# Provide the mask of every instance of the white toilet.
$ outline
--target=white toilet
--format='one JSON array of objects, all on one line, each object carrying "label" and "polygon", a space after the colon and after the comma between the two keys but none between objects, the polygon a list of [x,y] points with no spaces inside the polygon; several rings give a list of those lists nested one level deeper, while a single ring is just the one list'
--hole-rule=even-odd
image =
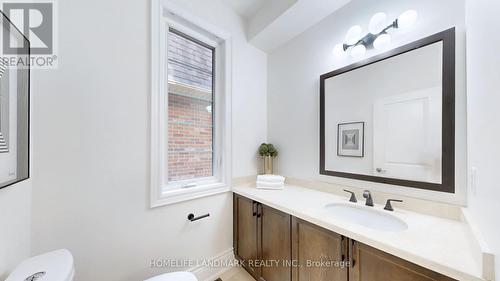
[{"label": "white toilet", "polygon": [[[19,265],[16,268],[5,281],[73,281],[75,270],[73,256],[67,249],[62,249],[30,258],[24,261]],[[198,281],[194,274],[187,272],[173,272],[156,276],[144,281]]]},{"label": "white toilet", "polygon": [[73,256],[67,249],[63,249],[36,256],[28,259],[19,264],[13,272],[9,276],[5,281],[72,281],[75,274]]}]

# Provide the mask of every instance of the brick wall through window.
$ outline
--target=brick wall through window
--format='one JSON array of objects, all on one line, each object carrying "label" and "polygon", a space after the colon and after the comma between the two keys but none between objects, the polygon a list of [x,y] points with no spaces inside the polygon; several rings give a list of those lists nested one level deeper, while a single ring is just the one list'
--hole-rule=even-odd
[{"label": "brick wall through window", "polygon": [[168,58],[168,87],[169,91],[168,98],[168,182],[213,176],[213,116],[212,112],[213,102],[212,92],[213,74],[212,66],[213,50],[175,32],[170,31],[169,35]]},{"label": "brick wall through window", "polygon": [[209,111],[212,104],[211,101],[170,93],[168,100],[169,105],[168,112],[168,174],[169,182],[173,181],[212,176],[212,115]]}]

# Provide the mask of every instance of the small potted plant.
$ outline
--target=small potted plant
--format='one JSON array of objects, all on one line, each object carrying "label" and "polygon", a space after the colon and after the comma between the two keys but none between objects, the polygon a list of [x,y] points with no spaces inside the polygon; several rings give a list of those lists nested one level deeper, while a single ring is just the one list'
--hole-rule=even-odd
[{"label": "small potted plant", "polygon": [[271,144],[262,143],[259,148],[258,151],[260,156],[263,157],[264,163],[264,173],[267,174],[273,174],[273,158],[277,156],[278,152],[275,147]]}]

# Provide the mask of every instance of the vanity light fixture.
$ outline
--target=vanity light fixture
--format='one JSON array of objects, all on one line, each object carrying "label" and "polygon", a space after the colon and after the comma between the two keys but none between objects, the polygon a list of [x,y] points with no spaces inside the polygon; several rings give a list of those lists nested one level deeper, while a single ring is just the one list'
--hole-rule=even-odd
[{"label": "vanity light fixture", "polygon": [[362,28],[358,25],[352,26],[347,32],[344,43],[335,45],[333,52],[335,56],[341,56],[346,53],[349,53],[352,57],[357,58],[363,56],[366,52],[366,50],[374,48],[378,50],[384,50],[389,48],[392,40],[391,36],[388,32],[392,29],[405,29],[410,27],[417,21],[418,13],[414,10],[408,10],[402,14],[390,24],[388,26],[386,21],[387,15],[382,12],[377,13],[373,15],[369,23],[368,31],[370,32],[363,36],[362,35]]}]

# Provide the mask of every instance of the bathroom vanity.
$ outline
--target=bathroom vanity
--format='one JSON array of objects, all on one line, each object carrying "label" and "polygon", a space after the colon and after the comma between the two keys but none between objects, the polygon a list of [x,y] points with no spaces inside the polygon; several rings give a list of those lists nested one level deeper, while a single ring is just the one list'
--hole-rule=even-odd
[{"label": "bathroom vanity", "polygon": [[[345,281],[343,280],[368,281],[405,280],[455,280],[409,262],[334,232],[242,196],[234,195],[234,244],[235,254],[242,263],[247,271],[257,280],[264,280],[269,281],[278,280]],[[339,262],[346,262],[343,267]]]},{"label": "bathroom vanity", "polygon": [[[234,253],[249,273],[258,281],[375,281],[398,280],[410,281],[423,280],[483,280],[486,271],[483,258],[470,227],[457,218],[441,218],[400,209],[374,204],[368,192],[366,202],[350,202],[346,197],[290,185],[281,191],[259,190],[251,187],[234,187]],[[348,181],[358,188],[364,188],[366,182],[451,194],[455,192],[455,28],[446,30],[322,75],[319,80],[320,92],[319,173],[339,183]]]},{"label": "bathroom vanity", "polygon": [[[250,187],[234,187],[233,216],[234,254],[248,272],[257,280],[273,281],[284,280],[298,281],[365,280],[374,281],[393,280],[483,280],[472,248],[466,225],[458,221],[429,216],[398,209],[393,212],[383,210],[383,206],[365,207],[362,202],[354,203],[348,202],[348,198],[297,186],[287,186],[283,191],[260,190]],[[407,225],[405,229],[367,226],[351,221],[350,217],[342,218],[332,215],[328,207],[333,204],[340,206],[344,205],[362,209],[373,208],[373,211],[400,219]]]}]

